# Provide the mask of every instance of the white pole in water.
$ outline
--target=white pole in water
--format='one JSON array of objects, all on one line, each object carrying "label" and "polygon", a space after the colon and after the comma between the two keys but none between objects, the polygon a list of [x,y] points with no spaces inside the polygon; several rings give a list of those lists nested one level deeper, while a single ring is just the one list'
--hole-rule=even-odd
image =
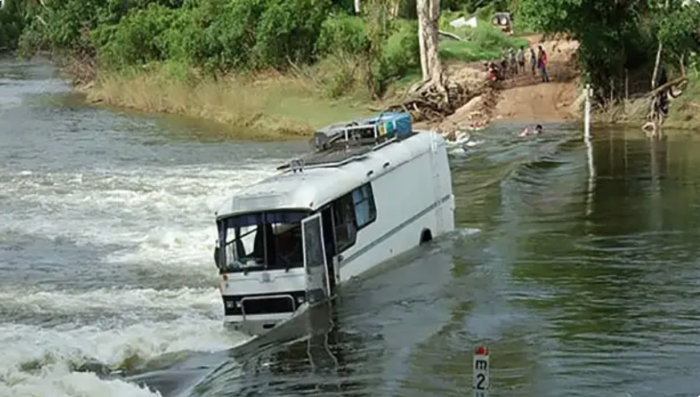
[{"label": "white pole in water", "polygon": [[590,128],[591,106],[590,99],[591,93],[590,84],[586,84],[585,89],[585,99],[584,122],[584,135],[586,139],[590,139]]},{"label": "white pole in water", "polygon": [[487,347],[476,347],[473,358],[473,383],[474,397],[487,397],[489,392],[490,380],[489,371],[490,373],[490,367],[488,351]]},{"label": "white pole in water", "polygon": [[586,215],[588,216],[592,214],[592,209],[593,195],[595,180],[595,171],[593,157],[593,149],[591,139],[590,123],[591,111],[591,91],[590,84],[586,84],[585,91],[584,129],[584,140],[587,148],[588,172],[589,176],[588,181]]}]

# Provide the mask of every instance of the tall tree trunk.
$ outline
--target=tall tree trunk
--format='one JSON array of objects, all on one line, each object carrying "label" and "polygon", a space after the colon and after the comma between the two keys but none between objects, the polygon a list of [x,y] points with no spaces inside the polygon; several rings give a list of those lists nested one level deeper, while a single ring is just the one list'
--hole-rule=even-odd
[{"label": "tall tree trunk", "polygon": [[399,16],[400,9],[401,5],[401,0],[391,0],[390,13],[390,18],[395,19]]},{"label": "tall tree trunk", "polygon": [[430,23],[429,22],[430,29],[426,31],[426,46],[431,80],[436,84],[442,87],[443,75],[442,66],[439,57],[439,37],[438,33],[439,29],[440,5],[440,0],[430,0],[430,7],[429,11]]},{"label": "tall tree trunk", "polygon": [[[662,93],[659,93],[651,99],[650,106],[650,111],[648,117],[647,116],[648,121],[642,128],[646,130],[651,129],[648,133],[651,137],[656,137],[660,136],[660,131],[664,116],[661,110]],[[651,85],[652,91],[657,87],[660,65],[663,48],[663,44],[660,37],[652,77]],[[669,13],[669,0],[666,0],[664,5],[665,7],[665,13]]]},{"label": "tall tree trunk", "polygon": [[428,26],[430,18],[430,0],[416,0],[416,11],[418,15],[418,45],[420,52],[420,69],[423,76],[423,81],[426,81],[430,80],[430,65],[428,62],[428,55],[427,40],[425,39],[426,33],[430,28]]},{"label": "tall tree trunk", "polygon": [[442,85],[442,66],[439,59],[438,50],[438,21],[440,13],[440,4],[439,0],[417,0],[417,12],[419,24],[419,40],[422,75],[424,81],[429,81],[440,86]]},{"label": "tall tree trunk", "polygon": [[656,56],[655,63],[653,71],[651,84],[651,88],[653,91],[656,87],[658,79],[658,75],[660,64],[663,45],[660,41],[658,47],[658,48]]},{"label": "tall tree trunk", "polygon": [[419,22],[418,27],[419,49],[420,60],[422,76],[422,79],[424,82],[430,80],[429,65],[427,56],[428,52],[426,47],[425,30],[422,14],[424,15],[420,10],[423,5],[427,3],[428,0],[417,0],[417,6]]}]

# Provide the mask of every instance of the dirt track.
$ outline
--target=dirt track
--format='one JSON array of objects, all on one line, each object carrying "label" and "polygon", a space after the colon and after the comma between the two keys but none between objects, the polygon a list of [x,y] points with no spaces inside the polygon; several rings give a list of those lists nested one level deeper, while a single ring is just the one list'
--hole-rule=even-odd
[{"label": "dirt track", "polygon": [[[438,126],[439,130],[448,131],[456,129],[478,128],[494,120],[505,120],[537,123],[535,122],[559,121],[573,118],[572,106],[578,95],[578,77],[573,56],[578,48],[578,42],[566,40],[550,40],[540,42],[540,36],[528,37],[532,46],[542,45],[548,55],[548,67],[550,83],[542,83],[540,76],[533,76],[529,71],[509,78],[492,90],[486,90],[485,94],[474,99],[459,109]],[[452,65],[448,66],[448,73],[453,79],[462,83],[473,81],[474,86],[487,79],[482,63]]]},{"label": "dirt track", "polygon": [[[527,121],[547,121],[564,120],[572,118],[570,107],[578,95],[577,76],[574,63],[572,57],[579,46],[577,42],[558,40],[540,43],[548,55],[548,69],[550,77],[550,83],[542,83],[540,76],[532,76],[529,72],[527,76],[518,76],[510,83],[512,88],[508,88],[500,91],[500,98],[493,114],[496,119]],[[531,40],[533,46],[537,45],[537,41]]]}]

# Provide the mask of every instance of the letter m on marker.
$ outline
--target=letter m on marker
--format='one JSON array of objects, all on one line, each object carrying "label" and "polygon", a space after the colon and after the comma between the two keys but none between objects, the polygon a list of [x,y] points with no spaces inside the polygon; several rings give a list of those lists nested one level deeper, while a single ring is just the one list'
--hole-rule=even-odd
[{"label": "letter m on marker", "polygon": [[475,369],[480,370],[486,370],[488,366],[488,362],[485,360],[476,360],[475,363]]}]

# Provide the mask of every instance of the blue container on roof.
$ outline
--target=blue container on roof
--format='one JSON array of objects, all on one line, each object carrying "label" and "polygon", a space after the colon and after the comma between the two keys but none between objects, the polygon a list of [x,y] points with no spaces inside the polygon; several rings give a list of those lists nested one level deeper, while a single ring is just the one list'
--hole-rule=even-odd
[{"label": "blue container on roof", "polygon": [[379,136],[395,137],[395,136],[400,139],[412,133],[412,123],[410,114],[406,112],[385,112],[376,117],[369,119],[368,122],[372,124],[378,125]]}]

